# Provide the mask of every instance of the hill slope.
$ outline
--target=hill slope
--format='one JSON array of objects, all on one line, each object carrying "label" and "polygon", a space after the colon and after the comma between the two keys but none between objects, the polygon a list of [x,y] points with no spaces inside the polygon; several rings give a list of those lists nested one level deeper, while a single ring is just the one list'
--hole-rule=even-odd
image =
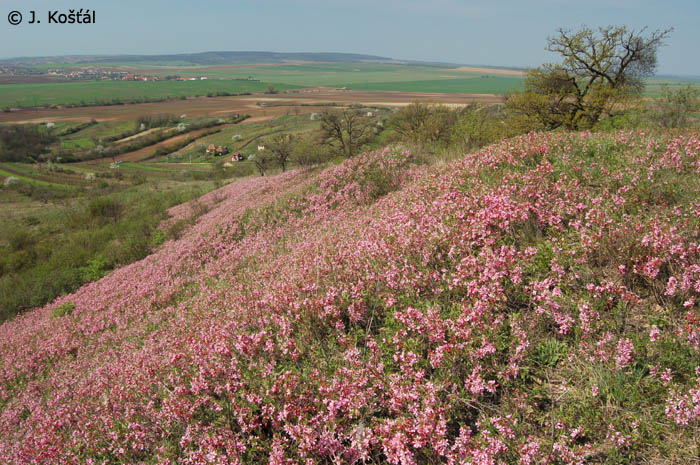
[{"label": "hill slope", "polygon": [[700,325],[697,315],[700,292],[700,139],[695,135],[657,135],[626,133],[602,136],[587,134],[534,134],[493,146],[446,165],[427,167],[409,153],[389,150],[362,155],[319,173],[299,172],[240,181],[173,211],[175,218],[185,218],[204,205],[210,209],[180,240],[166,243],[158,253],[0,327],[0,462],[11,464],[48,463],[403,463],[627,463],[643,461],[686,463],[699,453],[695,433],[700,423]]}]

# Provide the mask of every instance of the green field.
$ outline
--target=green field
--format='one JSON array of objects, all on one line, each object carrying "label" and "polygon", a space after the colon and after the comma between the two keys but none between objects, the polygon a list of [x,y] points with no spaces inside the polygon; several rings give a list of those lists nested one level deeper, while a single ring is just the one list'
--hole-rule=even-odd
[{"label": "green field", "polygon": [[68,188],[68,186],[61,184],[48,182],[33,178],[28,176],[24,176],[20,174],[16,173],[10,172],[0,169],[0,175],[4,178],[8,178],[13,177],[21,181],[26,182],[30,184],[41,186],[57,188]]},{"label": "green field", "polygon": [[[133,64],[132,72],[148,69],[147,75],[154,73],[159,76],[208,77],[203,81],[162,81],[148,82],[126,81],[86,81],[62,83],[16,84],[0,85],[0,108],[51,105],[74,105],[142,101],[191,96],[214,95],[224,93],[234,94],[265,91],[269,84],[280,90],[304,87],[325,87],[412,92],[476,93],[501,93],[522,87],[522,78],[515,76],[499,76],[497,71],[476,73],[459,71],[454,68],[439,66],[375,63],[342,63],[290,64],[266,66],[255,65],[202,67],[184,66],[153,66],[141,63]],[[68,64],[58,67],[71,68]]]},{"label": "green field", "polygon": [[662,94],[662,86],[668,86],[672,91],[689,85],[693,87],[700,88],[700,78],[687,78],[665,77],[655,77],[648,80],[645,91],[645,95],[651,97],[660,97]]},{"label": "green field", "polygon": [[[164,77],[168,76],[197,77],[206,76],[208,80],[139,82],[135,81],[85,81],[62,83],[16,84],[0,85],[0,108],[61,105],[84,105],[152,101],[165,99],[260,92],[267,90],[269,84],[280,90],[317,87],[345,88],[355,90],[413,92],[499,94],[522,89],[524,80],[521,76],[502,75],[497,68],[465,72],[449,66],[388,63],[324,63],[265,65],[256,64],[229,66],[194,66],[181,63],[160,63],[121,63],[121,69]],[[700,86],[700,79],[660,76],[648,80],[645,95],[651,97],[659,96],[661,83],[672,87],[690,84]],[[68,143],[69,148],[90,148],[90,140],[82,138]],[[82,65],[34,66],[40,69],[51,67],[68,69],[86,67]]]},{"label": "green field", "polygon": [[488,76],[484,77],[465,78],[434,80],[425,80],[394,82],[383,82],[349,83],[343,86],[355,90],[391,91],[412,92],[449,93],[503,94],[510,91],[522,89],[522,79],[515,77]]},{"label": "green field", "polygon": [[125,133],[135,128],[135,123],[132,121],[118,121],[116,122],[101,122],[61,138],[61,147],[64,149],[87,149],[95,146],[95,141],[105,137],[112,136],[116,134]]},{"label": "green field", "polygon": [[[399,82],[421,80],[439,80],[463,77],[477,77],[481,74],[467,73],[450,68],[434,66],[390,64],[339,63],[337,64],[308,64],[269,66],[256,66],[231,68],[219,67],[212,69],[195,69],[187,68],[178,74],[185,76],[198,76],[205,75],[211,78],[246,78],[250,76],[261,81],[276,82],[306,87],[341,87],[349,83],[354,84],[370,82]],[[164,71],[160,75],[166,75]]]},{"label": "green field", "polygon": [[[99,103],[107,104],[120,102],[144,101],[171,98],[182,98],[190,96],[203,96],[220,93],[238,94],[265,91],[268,84],[264,82],[237,80],[227,80],[181,81],[155,81],[149,82],[127,81],[91,81],[60,83],[12,84],[0,85],[0,107],[18,107],[52,105],[79,105]],[[277,89],[287,89],[297,87],[292,85],[273,83]]]}]

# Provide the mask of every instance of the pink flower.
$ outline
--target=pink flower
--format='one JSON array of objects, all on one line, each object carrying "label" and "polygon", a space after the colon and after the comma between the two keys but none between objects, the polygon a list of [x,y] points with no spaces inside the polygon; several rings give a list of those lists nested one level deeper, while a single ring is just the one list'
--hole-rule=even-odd
[{"label": "pink flower", "polygon": [[676,295],[676,291],[678,282],[676,278],[672,276],[672,277],[669,278],[665,292],[665,295],[670,296]]},{"label": "pink flower", "polygon": [[649,336],[651,341],[653,342],[657,342],[661,337],[661,333],[657,325],[653,325],[650,332]]},{"label": "pink flower", "polygon": [[633,360],[634,345],[629,339],[625,338],[619,341],[616,351],[615,356],[616,368],[621,369],[627,367]]}]

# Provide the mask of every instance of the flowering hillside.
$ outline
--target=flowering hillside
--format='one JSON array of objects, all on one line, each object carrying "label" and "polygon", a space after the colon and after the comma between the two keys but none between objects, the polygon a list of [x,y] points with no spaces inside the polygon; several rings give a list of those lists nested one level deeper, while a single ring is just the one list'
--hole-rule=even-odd
[{"label": "flowering hillside", "polygon": [[[406,151],[390,150],[364,154],[321,172],[295,172],[241,181],[227,186],[200,201],[211,208],[178,240],[165,243],[157,253],[0,327],[0,464],[234,464],[419,463],[473,464],[686,463],[697,459],[700,410],[700,139],[697,134],[533,134],[492,146],[448,164],[427,166]],[[188,217],[192,209],[185,205],[172,211],[177,218]]]}]

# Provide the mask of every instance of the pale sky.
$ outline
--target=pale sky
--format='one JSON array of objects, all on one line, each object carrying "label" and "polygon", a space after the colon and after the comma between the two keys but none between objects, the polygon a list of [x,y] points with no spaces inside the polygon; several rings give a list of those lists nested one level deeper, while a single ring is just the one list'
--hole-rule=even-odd
[{"label": "pale sky", "polygon": [[[544,50],[547,37],[553,35],[558,27],[577,29],[583,24],[593,27],[611,24],[640,28],[647,25],[651,30],[674,27],[667,45],[659,50],[659,74],[700,75],[699,45],[700,0],[502,0],[296,0],[190,0],[96,0],[79,2],[60,0],[0,0],[0,57],[71,55],[84,54],[164,54],[207,51],[346,52],[377,55],[400,59],[448,62],[463,64],[532,67],[557,58]],[[65,12],[77,6],[95,9],[96,25],[47,24],[47,11],[59,10]],[[11,26],[6,18],[12,10],[21,11],[25,20],[20,26]],[[35,10],[42,24],[28,25],[30,10]]]}]

